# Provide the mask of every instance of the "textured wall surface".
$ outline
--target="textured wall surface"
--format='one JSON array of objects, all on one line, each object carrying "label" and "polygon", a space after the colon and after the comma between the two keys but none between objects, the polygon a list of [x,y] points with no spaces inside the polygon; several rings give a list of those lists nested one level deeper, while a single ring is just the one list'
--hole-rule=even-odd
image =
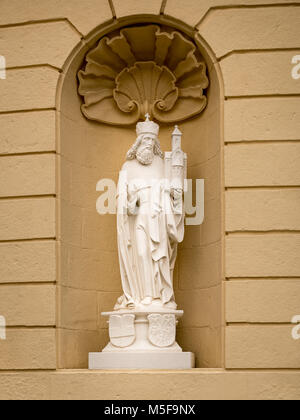
[{"label": "textured wall surface", "polygon": [[[97,282],[94,272],[86,272],[87,282],[91,282],[86,291],[77,293],[67,284],[56,286],[64,266],[60,259],[65,250],[58,232],[73,226],[65,235],[72,245],[84,231],[78,228],[78,202],[88,191],[76,191],[72,208],[61,212],[68,217],[69,225],[57,216],[64,205],[59,184],[61,179],[68,180],[72,165],[61,165],[62,152],[58,147],[56,116],[65,118],[75,142],[68,145],[76,163],[76,126],[73,115],[60,115],[56,98],[58,79],[64,77],[63,66],[76,44],[84,45],[88,34],[100,25],[113,23],[114,19],[137,15],[153,15],[153,19],[174,18],[194,28],[209,46],[215,57],[216,67],[221,66],[224,84],[224,187],[218,197],[210,197],[206,203],[208,219],[218,207],[215,201],[225,197],[223,214],[225,242],[223,296],[225,302],[224,367],[228,369],[260,369],[261,372],[224,373],[227,379],[218,386],[209,374],[197,370],[193,373],[184,373],[188,378],[178,396],[209,397],[208,388],[225,398],[233,397],[228,390],[232,384],[236,396],[260,398],[300,398],[300,342],[292,339],[292,316],[300,314],[300,222],[299,218],[300,174],[300,80],[291,78],[292,56],[299,55],[300,23],[300,2],[283,0],[219,0],[209,1],[189,0],[145,1],[67,0],[2,0],[0,22],[0,54],[7,58],[6,80],[0,79],[0,218],[0,314],[7,317],[7,341],[0,341],[0,370],[51,370],[59,366],[56,355],[59,346],[72,346],[74,335],[79,334],[65,311],[65,324],[61,324],[64,307],[56,308],[57,302],[66,302],[78,308],[79,322],[86,325],[86,334],[94,334],[94,315],[80,311],[79,302],[91,302],[97,307],[89,291]],[[100,373],[64,374],[63,380],[59,373],[2,373],[0,375],[1,397],[60,397],[59,389],[69,388],[68,398],[80,396],[86,380],[97,383]],[[78,253],[75,246],[67,258],[74,260],[72,280],[75,285],[82,265],[88,258],[104,269],[103,277],[110,269],[92,253]],[[92,241],[98,236],[89,225],[91,210],[87,208],[84,215],[86,234],[81,240]],[[181,374],[166,372],[156,383],[169,384],[168,379],[181,383]],[[83,348],[73,348],[79,363],[86,342],[84,334],[79,337]],[[208,260],[220,251],[215,243],[207,248]],[[149,383],[149,374],[133,374],[144,384]],[[216,173],[215,158],[211,155],[209,173]],[[194,335],[202,344],[208,342],[208,334]],[[216,291],[213,281],[204,293],[213,295]],[[128,396],[134,399],[136,390],[128,387]],[[216,268],[212,263],[208,278],[213,278]],[[86,176],[84,170],[74,174],[74,183],[77,175]],[[204,227],[199,240],[206,240]],[[150,394],[150,389],[141,384],[141,389]],[[194,328],[190,328],[189,337],[192,342]],[[90,170],[88,180],[95,176]],[[67,172],[62,177],[61,167]],[[276,369],[266,374],[265,369]],[[281,371],[288,368],[296,372]],[[185,300],[184,290],[180,300]],[[107,235],[108,242],[114,239]]]}]

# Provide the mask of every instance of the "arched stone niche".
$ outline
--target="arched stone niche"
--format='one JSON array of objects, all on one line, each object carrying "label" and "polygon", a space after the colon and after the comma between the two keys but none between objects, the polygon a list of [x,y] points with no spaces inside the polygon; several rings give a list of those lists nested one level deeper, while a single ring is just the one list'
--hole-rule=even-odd
[{"label": "arched stone niche", "polygon": [[[90,43],[82,44],[72,55],[62,77],[58,97],[59,169],[58,179],[59,187],[59,221],[58,330],[58,368],[87,368],[87,353],[101,350],[108,342],[107,324],[99,313],[112,309],[117,297],[122,294],[117,253],[116,215],[99,215],[96,211],[96,201],[100,194],[95,188],[99,179],[108,178],[117,182],[119,171],[124,161],[126,153],[135,140],[135,124],[112,125],[90,119],[82,112],[83,98],[78,93],[78,72],[86,66],[86,55],[98,45],[100,39],[119,30],[121,24],[91,35]],[[210,85],[205,91],[207,104],[205,109],[180,123],[180,128],[183,132],[183,149],[188,155],[188,179],[205,179],[205,218],[202,226],[187,226],[184,242],[180,245],[174,280],[178,308],[185,310],[185,314],[178,327],[178,341],[185,351],[193,351],[196,355],[197,367],[222,367],[222,239],[223,235],[222,220],[222,126],[221,83],[217,68],[205,43],[188,28],[174,22],[147,21],[135,17],[135,22],[122,22],[122,27],[126,28],[132,25],[148,25],[153,23],[170,31],[176,30],[196,46],[197,56],[205,59]],[[161,123],[160,140],[163,150],[170,150],[173,121]]]}]

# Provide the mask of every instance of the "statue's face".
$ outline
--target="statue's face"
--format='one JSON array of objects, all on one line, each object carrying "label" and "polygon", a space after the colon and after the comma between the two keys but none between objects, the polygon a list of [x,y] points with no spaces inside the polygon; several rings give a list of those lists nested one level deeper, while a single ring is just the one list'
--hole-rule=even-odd
[{"label": "statue's face", "polygon": [[144,148],[148,150],[153,150],[154,146],[154,143],[156,138],[155,136],[150,134],[146,134],[143,138],[140,145],[140,148]]},{"label": "statue's face", "polygon": [[137,151],[136,157],[139,162],[145,165],[151,164],[153,160],[154,156],[154,146],[156,138],[156,136],[151,134],[145,134],[142,139]]}]

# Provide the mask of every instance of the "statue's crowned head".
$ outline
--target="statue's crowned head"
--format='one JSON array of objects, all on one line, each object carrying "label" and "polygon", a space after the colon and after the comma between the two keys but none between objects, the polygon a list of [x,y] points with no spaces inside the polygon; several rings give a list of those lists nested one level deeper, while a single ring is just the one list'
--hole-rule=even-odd
[{"label": "statue's crowned head", "polygon": [[156,136],[157,137],[158,137],[159,131],[159,125],[152,121],[150,121],[150,115],[148,114],[145,115],[146,120],[143,122],[139,122],[136,127],[136,131],[138,136],[146,134],[151,134]]},{"label": "statue's crowned head", "polygon": [[149,114],[146,114],[146,120],[143,122],[139,122],[136,127],[137,136],[137,140],[127,154],[127,160],[132,160],[136,158],[141,164],[147,165],[151,164],[156,154],[162,158],[165,156],[161,150],[160,145],[158,138],[159,130],[159,125],[152,121],[151,122]]}]

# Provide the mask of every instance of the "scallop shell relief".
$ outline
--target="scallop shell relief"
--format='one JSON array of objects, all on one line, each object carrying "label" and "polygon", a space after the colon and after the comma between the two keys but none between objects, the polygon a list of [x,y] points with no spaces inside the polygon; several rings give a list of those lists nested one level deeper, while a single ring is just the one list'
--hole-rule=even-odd
[{"label": "scallop shell relief", "polygon": [[135,124],[148,112],[153,120],[163,123],[173,123],[182,121],[201,113],[206,106],[207,100],[204,91],[208,86],[209,82],[206,73],[206,65],[196,46],[179,32],[167,29],[163,31],[156,24],[122,29],[117,36],[102,38],[96,48],[87,53],[85,69],[78,72],[79,84],[79,94],[85,99],[82,108],[82,112],[88,119],[108,124],[124,126]]}]

